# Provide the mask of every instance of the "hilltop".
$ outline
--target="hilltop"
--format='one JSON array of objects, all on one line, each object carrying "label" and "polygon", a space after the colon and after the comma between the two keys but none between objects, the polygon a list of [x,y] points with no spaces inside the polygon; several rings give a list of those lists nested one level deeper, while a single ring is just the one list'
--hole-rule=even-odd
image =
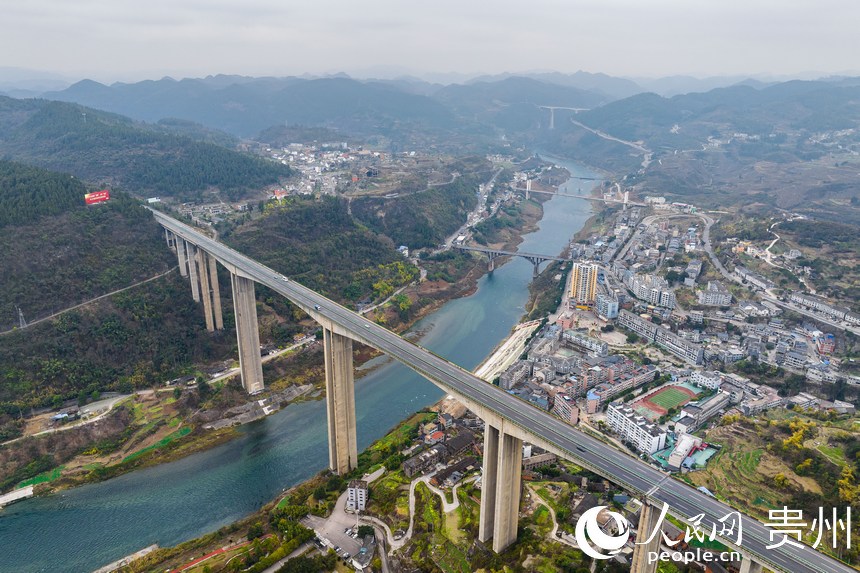
[{"label": "hilltop", "polygon": [[[124,188],[138,195],[174,196],[182,200],[199,199],[204,192],[218,191],[225,200],[234,201],[244,197],[250,191],[274,184],[291,174],[289,167],[213,144],[177,134],[176,121],[163,127],[140,123],[119,115],[100,111],[74,104],[41,100],[17,100],[0,96],[0,151],[6,158],[57,171],[67,172],[90,182]],[[188,133],[192,131],[186,126],[181,131]]]}]

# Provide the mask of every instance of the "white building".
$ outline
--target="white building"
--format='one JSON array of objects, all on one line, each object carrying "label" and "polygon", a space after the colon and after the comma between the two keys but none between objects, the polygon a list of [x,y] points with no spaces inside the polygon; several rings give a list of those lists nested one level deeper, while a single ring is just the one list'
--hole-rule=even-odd
[{"label": "white building", "polygon": [[722,383],[722,379],[719,372],[713,371],[707,372],[695,370],[691,375],[689,382],[701,388],[712,389],[719,389]]},{"label": "white building", "polygon": [[597,295],[596,304],[596,310],[599,316],[608,319],[612,319],[617,318],[619,311],[619,304],[618,300],[615,296],[601,293]]},{"label": "white building", "polygon": [[709,281],[705,290],[699,291],[697,294],[698,303],[705,306],[727,306],[731,305],[732,299],[732,295],[720,281]]},{"label": "white building", "polygon": [[618,404],[612,403],[607,407],[607,423],[623,440],[632,443],[640,452],[652,454],[665,447],[667,433],[637,414],[631,408]]},{"label": "white building", "polygon": [[363,511],[365,510],[368,493],[368,485],[366,481],[360,480],[353,480],[348,483],[346,509],[350,511]]},{"label": "white building", "polygon": [[607,342],[588,336],[587,334],[570,329],[564,329],[562,338],[567,341],[588,351],[593,353],[597,356],[607,356],[609,351]]}]

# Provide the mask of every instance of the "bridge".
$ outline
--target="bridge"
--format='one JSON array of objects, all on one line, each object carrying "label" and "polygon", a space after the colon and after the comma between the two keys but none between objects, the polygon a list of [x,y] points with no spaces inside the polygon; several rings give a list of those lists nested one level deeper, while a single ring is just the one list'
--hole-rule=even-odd
[{"label": "bridge", "polygon": [[635,206],[646,207],[648,204],[628,200],[626,193],[623,199],[608,199],[604,197],[589,195],[564,193],[555,191],[538,190],[531,188],[531,184],[524,188],[515,187],[513,191],[519,191],[524,193],[527,201],[530,197],[530,193],[536,193],[576,198],[609,204],[621,204],[624,206]]},{"label": "bridge", "polygon": [[546,109],[550,111],[550,119],[549,128],[550,130],[554,129],[554,120],[555,110],[560,109],[572,111],[575,113],[578,113],[582,111],[588,111],[590,108],[580,108],[572,107],[556,106],[538,105],[537,107],[540,109]]},{"label": "bridge", "polygon": [[464,251],[468,251],[481,253],[487,256],[488,260],[488,271],[493,273],[495,264],[495,259],[501,256],[516,256],[524,258],[533,264],[534,269],[533,276],[537,277],[540,271],[539,268],[541,263],[548,261],[568,261],[569,259],[550,255],[545,255],[523,252],[513,252],[497,249],[460,245],[454,245],[454,248]]},{"label": "bridge", "polygon": [[[357,453],[352,341],[366,344],[388,354],[459,400],[484,421],[485,428],[479,541],[491,541],[494,551],[502,551],[516,540],[521,488],[522,444],[525,440],[610,480],[644,500],[637,539],[642,540],[658,525],[659,509],[666,503],[672,515],[689,523],[701,514],[705,531],[736,510],[602,441],[580,431],[548,413],[513,396],[456,365],[432,353],[165,214],[152,210],[154,218],[164,228],[167,245],[176,252],[182,275],[190,278],[193,298],[202,301],[208,330],[224,329],[220,313],[217,263],[230,270],[242,382],[247,392],[261,392],[263,385],[254,289],[260,283],[291,301],[319,323],[323,330],[330,469],[342,475],[357,467]],[[784,544],[771,550],[771,531],[755,519],[747,516],[743,523],[742,548],[720,535],[720,540],[743,554],[741,573],[759,573],[763,566],[787,573],[848,573],[857,571],[805,545]],[[660,534],[635,548],[632,572],[655,573],[657,562],[648,563],[648,552],[660,550]]]}]

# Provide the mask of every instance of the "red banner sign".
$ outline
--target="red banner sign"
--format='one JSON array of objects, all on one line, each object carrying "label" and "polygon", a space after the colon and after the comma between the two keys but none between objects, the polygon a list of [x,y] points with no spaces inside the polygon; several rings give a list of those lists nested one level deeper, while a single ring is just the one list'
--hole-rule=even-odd
[{"label": "red banner sign", "polygon": [[89,193],[84,196],[86,205],[89,205],[104,202],[110,199],[110,190],[102,190],[95,192]]}]

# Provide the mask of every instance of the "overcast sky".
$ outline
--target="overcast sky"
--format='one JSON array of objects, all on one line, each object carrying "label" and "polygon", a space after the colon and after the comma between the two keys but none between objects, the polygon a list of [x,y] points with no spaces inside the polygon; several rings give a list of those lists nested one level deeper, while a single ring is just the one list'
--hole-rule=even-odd
[{"label": "overcast sky", "polygon": [[586,71],[638,77],[686,74],[699,76],[751,74],[791,75],[806,72],[840,73],[858,70],[860,0],[435,0],[429,1],[371,0],[0,0],[0,66],[60,72],[74,78],[89,77],[103,81],[232,73],[251,75],[289,75],[345,72],[361,76],[390,74],[399,71],[419,74],[430,72],[490,73],[539,70]]}]

